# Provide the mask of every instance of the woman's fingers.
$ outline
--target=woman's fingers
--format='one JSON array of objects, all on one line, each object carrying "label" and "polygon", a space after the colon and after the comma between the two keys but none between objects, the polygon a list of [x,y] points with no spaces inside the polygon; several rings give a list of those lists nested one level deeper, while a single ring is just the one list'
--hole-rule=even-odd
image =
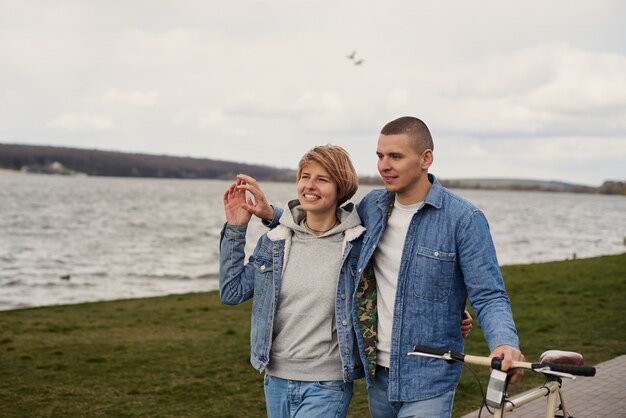
[{"label": "woman's fingers", "polygon": [[234,192],[236,189],[236,183],[234,183],[225,191],[224,196],[224,200],[225,202],[229,200],[234,196]]}]

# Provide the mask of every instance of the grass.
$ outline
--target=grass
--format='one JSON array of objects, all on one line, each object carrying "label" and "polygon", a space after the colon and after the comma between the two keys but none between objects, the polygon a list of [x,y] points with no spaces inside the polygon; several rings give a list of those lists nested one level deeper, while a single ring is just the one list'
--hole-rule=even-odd
[{"label": "grass", "polygon": [[[222,305],[215,292],[153,298],[50,307],[0,312],[0,403],[3,417],[265,417],[261,375],[250,366],[248,356],[250,302],[234,307]],[[535,360],[545,349],[564,349],[583,353],[588,364],[595,364],[626,353],[626,333],[621,320],[626,307],[626,254],[550,263],[502,267],[524,353],[529,360]],[[480,399],[477,385],[469,374],[464,371],[457,393],[454,416],[460,416],[479,407]],[[350,417],[368,417],[364,383],[359,381],[350,411]],[[476,327],[466,344],[466,352],[479,355],[488,354],[480,330]],[[538,384],[541,380],[527,374],[516,392]],[[487,379],[487,371],[479,370],[483,385]]]}]

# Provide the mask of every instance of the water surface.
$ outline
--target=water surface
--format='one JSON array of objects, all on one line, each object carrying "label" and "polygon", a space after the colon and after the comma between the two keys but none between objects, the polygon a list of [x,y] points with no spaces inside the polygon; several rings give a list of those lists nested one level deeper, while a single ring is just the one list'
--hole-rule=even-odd
[{"label": "water surface", "polygon": [[[143,179],[30,175],[0,175],[0,310],[24,307],[150,296],[217,289],[219,233],[224,222],[222,195],[231,182],[211,180]],[[458,190],[461,194],[483,209],[488,218],[501,264],[527,263],[620,253],[625,251],[626,221],[626,198],[621,196],[502,191]],[[280,183],[263,183],[271,202],[284,203],[295,195],[295,185]],[[257,239],[266,229],[254,220],[249,227],[247,251],[251,252]],[[356,197],[355,202],[373,187],[362,186]]]}]

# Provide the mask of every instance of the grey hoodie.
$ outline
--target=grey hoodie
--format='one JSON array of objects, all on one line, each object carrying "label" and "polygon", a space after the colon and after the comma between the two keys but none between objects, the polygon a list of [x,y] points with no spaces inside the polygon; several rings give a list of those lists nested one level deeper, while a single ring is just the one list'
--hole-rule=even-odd
[{"label": "grey hoodie", "polygon": [[355,209],[349,212],[342,208],[337,209],[337,217],[341,223],[323,235],[317,236],[308,231],[304,226],[305,213],[297,200],[291,201],[280,219],[280,224],[291,231],[291,237],[286,244],[285,264],[276,314],[273,327],[273,341],[270,353],[270,360],[266,370],[267,374],[286,379],[309,381],[343,380],[342,366],[337,338],[335,315],[335,299],[337,295],[337,285],[343,258],[344,242],[347,231],[361,226],[360,219]]}]

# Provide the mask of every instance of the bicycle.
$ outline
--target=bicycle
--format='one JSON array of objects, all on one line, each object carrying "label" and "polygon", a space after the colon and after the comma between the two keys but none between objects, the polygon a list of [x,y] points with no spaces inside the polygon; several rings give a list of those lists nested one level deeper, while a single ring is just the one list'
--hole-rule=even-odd
[{"label": "bicycle", "polygon": [[[496,418],[504,417],[506,413],[540,398],[547,396],[546,418],[558,417],[563,418],[573,418],[567,410],[561,389],[563,378],[575,379],[575,376],[594,376],[596,371],[595,367],[583,366],[583,358],[581,354],[573,352],[554,350],[547,351],[542,354],[538,363],[512,361],[511,369],[517,368],[545,374],[546,380],[543,385],[523,394],[511,398],[507,396],[508,374],[500,370],[502,359],[469,355],[462,353],[438,348],[416,345],[408,355],[420,356],[440,359],[450,362],[458,362],[490,367],[492,368],[486,395],[478,381],[480,389],[483,394],[483,401],[479,413],[480,418],[484,406]],[[560,411],[563,415],[557,415]],[[560,403],[557,408],[558,399]]]}]

